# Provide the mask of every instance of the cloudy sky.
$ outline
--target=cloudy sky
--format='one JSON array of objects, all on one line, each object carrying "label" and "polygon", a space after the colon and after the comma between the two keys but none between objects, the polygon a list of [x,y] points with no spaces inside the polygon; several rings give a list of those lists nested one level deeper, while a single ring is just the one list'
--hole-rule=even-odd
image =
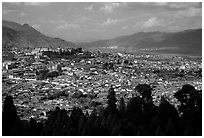
[{"label": "cloudy sky", "polygon": [[69,2],[65,3],[54,3],[32,2],[26,3],[8,2],[10,3],[3,2],[2,7],[2,17],[4,20],[13,21],[22,24],[27,23],[44,34],[55,37],[59,37],[63,39],[76,42],[79,41],[90,41],[100,39],[114,38],[114,37],[122,35],[130,34],[143,31],[145,32],[154,31],[161,31],[170,32],[179,31],[191,28],[202,28],[202,3],[171,3],[161,2],[157,3],[147,2],[131,2],[114,3],[90,2],[85,3],[79,2],[74,3]]}]

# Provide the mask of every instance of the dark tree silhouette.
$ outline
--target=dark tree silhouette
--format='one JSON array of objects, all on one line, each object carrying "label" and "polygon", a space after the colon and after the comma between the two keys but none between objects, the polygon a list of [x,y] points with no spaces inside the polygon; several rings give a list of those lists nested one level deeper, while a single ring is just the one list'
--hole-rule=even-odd
[{"label": "dark tree silhouette", "polygon": [[126,111],[126,105],[124,101],[124,100],[123,96],[121,99],[120,97],[119,110],[120,116],[124,117],[123,116],[125,115]]},{"label": "dark tree silhouette", "polygon": [[169,103],[163,96],[161,99],[161,104],[159,106],[158,119],[160,126],[161,130],[164,132],[167,126],[167,124],[170,118],[174,127],[178,126],[178,113],[174,106]]},{"label": "dark tree silhouette", "polygon": [[127,114],[142,113],[142,111],[143,99],[140,97],[135,97],[131,99],[130,100],[127,105]]},{"label": "dark tree silhouette", "polygon": [[115,96],[115,92],[113,86],[111,86],[108,92],[108,97],[107,95],[108,103],[107,101],[108,104],[106,108],[106,111],[109,113],[113,113],[114,114],[118,112],[118,110],[116,104],[117,100]]},{"label": "dark tree silhouette", "polygon": [[[198,135],[202,133],[201,127],[202,129],[202,121],[199,120],[202,120],[202,91],[197,90],[192,86],[188,84],[187,85],[183,85],[182,89],[175,93],[174,95],[180,102],[181,103],[179,107],[179,112],[182,113],[182,118],[183,124],[182,122],[183,130],[187,129],[183,126],[188,126],[187,122],[191,122],[191,125],[194,131],[193,134],[197,133],[197,135]],[[189,130],[189,127],[188,128]]]},{"label": "dark tree silhouette", "polygon": [[180,112],[186,112],[195,108],[197,108],[201,109],[202,105],[201,102],[202,104],[202,92],[197,90],[192,86],[188,84],[187,85],[183,85],[182,89],[175,93],[174,96],[175,97],[179,100],[181,104],[179,108]]},{"label": "dark tree silhouette", "polygon": [[138,84],[135,88],[136,91],[140,93],[140,95],[144,98],[145,102],[148,102],[146,103],[151,102],[152,102],[152,95],[151,97],[152,92],[152,88],[147,84]]},{"label": "dark tree silhouette", "polygon": [[[202,109],[200,109],[202,106],[202,99],[201,95],[202,91],[198,91],[191,87],[187,86],[187,90],[192,92],[186,92],[186,85],[182,90],[178,92],[178,99],[184,103],[180,105],[184,108],[188,105],[188,109],[182,110],[182,115],[179,116],[178,112],[175,107],[168,102],[163,96],[162,98],[159,107],[154,106],[149,96],[151,95],[149,87],[146,91],[147,86],[144,91],[140,91],[142,96],[137,96],[130,99],[126,108],[125,103],[123,98],[120,99],[118,110],[116,104],[116,98],[113,86],[111,86],[108,92],[108,106],[103,110],[98,110],[98,106],[96,106],[90,115],[88,113],[84,114],[80,108],[75,107],[70,111],[56,107],[54,111],[47,112],[48,119],[38,122],[33,118],[27,121],[25,120],[20,120],[17,114],[15,105],[13,104],[13,100],[11,96],[7,96],[4,101],[3,107],[2,118],[2,135],[10,135],[14,136],[18,135],[33,136],[47,136],[52,135],[59,136],[63,135],[80,136],[108,136],[112,135],[117,136],[123,135],[124,136],[130,136],[134,135],[143,136],[155,136],[153,135],[162,136],[187,135],[195,136],[202,135]],[[181,95],[188,97],[186,98],[182,97]]]},{"label": "dark tree silhouette", "polygon": [[17,114],[15,105],[14,105],[12,96],[7,96],[5,99],[3,106],[2,121],[2,135],[6,136],[11,135],[20,135],[22,134],[19,126],[20,126],[20,119]]},{"label": "dark tree silhouette", "polygon": [[176,136],[176,132],[174,128],[175,128],[172,123],[171,119],[170,118],[167,124],[166,130],[165,131],[165,135],[168,136]]}]

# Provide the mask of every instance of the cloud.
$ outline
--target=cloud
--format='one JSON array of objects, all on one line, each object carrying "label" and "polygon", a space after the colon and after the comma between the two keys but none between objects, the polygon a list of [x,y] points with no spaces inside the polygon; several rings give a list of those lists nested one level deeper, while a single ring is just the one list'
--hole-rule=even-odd
[{"label": "cloud", "polygon": [[23,12],[20,12],[19,16],[22,17],[26,16],[27,14]]},{"label": "cloud", "polygon": [[51,4],[51,2],[25,2],[24,5],[27,6],[37,6],[41,7],[46,6]]},{"label": "cloud", "polygon": [[63,19],[58,19],[60,20],[44,20],[40,22],[46,23],[49,22],[47,23],[56,24],[65,24],[67,21]]},{"label": "cloud", "polygon": [[10,10],[10,9],[3,8],[2,10],[2,14],[5,15],[10,14],[8,13],[14,12],[14,10]]},{"label": "cloud", "polygon": [[107,3],[98,10],[105,13],[109,13],[113,12],[114,9],[120,6],[120,3]]},{"label": "cloud", "polygon": [[74,10],[70,7],[67,7],[68,12],[69,11],[70,11]]},{"label": "cloud", "polygon": [[6,15],[12,12],[14,12],[16,11],[8,8],[9,7],[3,6],[4,2],[2,5],[2,14],[5,15]]},{"label": "cloud", "polygon": [[60,17],[64,16],[61,14],[56,15],[59,17]]},{"label": "cloud", "polygon": [[51,4],[51,2],[5,2],[5,3],[14,5],[18,5],[31,6],[37,6],[41,7],[46,6]]},{"label": "cloud", "polygon": [[178,18],[186,17],[201,16],[202,16],[202,9],[198,8],[191,7],[191,8],[184,10],[178,11],[175,15],[175,17],[180,17]]},{"label": "cloud", "polygon": [[141,3],[142,5],[149,6],[156,6],[163,7],[161,6],[166,7],[167,7],[175,9],[179,9],[184,8],[182,9],[193,7],[198,8],[202,8],[202,3],[198,2],[145,2]]},{"label": "cloud", "polygon": [[141,4],[147,6],[164,6],[168,5],[168,2],[143,2],[139,4]]},{"label": "cloud", "polygon": [[60,25],[55,28],[55,30],[59,30],[68,29],[76,29],[81,27],[77,24],[72,24],[66,23],[61,25]]},{"label": "cloud", "polygon": [[83,8],[86,10],[90,12],[93,10],[94,5],[92,3],[90,6]]},{"label": "cloud", "polygon": [[167,4],[169,5],[168,6],[171,8],[185,8],[196,7],[200,7],[200,3],[198,2],[171,2]]},{"label": "cloud", "polygon": [[80,18],[78,18],[72,22],[76,23],[80,23],[85,22],[89,20],[91,20],[91,19],[84,16]]},{"label": "cloud", "polygon": [[124,25],[122,28],[122,30],[126,30],[129,26],[128,25]]},{"label": "cloud", "polygon": [[106,21],[101,24],[101,26],[107,26],[112,25],[117,23],[118,21],[119,20],[115,19],[108,18]]},{"label": "cloud", "polygon": [[162,20],[160,20],[155,17],[152,17],[150,18],[145,22],[143,26],[144,28],[148,28],[158,26],[162,25],[161,24]]},{"label": "cloud", "polygon": [[15,5],[21,5],[23,3],[21,2],[3,2],[5,3]]},{"label": "cloud", "polygon": [[168,5],[168,2],[155,2],[154,4],[158,6],[164,6]]}]

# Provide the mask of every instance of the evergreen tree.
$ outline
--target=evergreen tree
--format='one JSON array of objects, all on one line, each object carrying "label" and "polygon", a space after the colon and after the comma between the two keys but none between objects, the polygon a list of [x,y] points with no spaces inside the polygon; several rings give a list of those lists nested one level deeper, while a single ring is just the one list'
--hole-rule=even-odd
[{"label": "evergreen tree", "polygon": [[83,130],[86,122],[86,119],[84,115],[81,115],[80,119],[78,123],[78,134],[81,135],[82,135]]},{"label": "evergreen tree", "polygon": [[117,109],[116,104],[117,100],[115,96],[115,92],[113,86],[111,86],[108,92],[108,97],[107,95],[108,102],[108,106],[106,108],[106,112],[108,112],[108,114],[111,113],[115,114],[115,112],[116,114],[118,110]]},{"label": "evergreen tree", "polygon": [[115,125],[113,129],[112,128],[111,136],[119,136],[120,134],[120,126],[119,125]]},{"label": "evergreen tree", "polygon": [[165,135],[168,136],[176,136],[176,132],[173,126],[171,119],[169,119],[165,132]]},{"label": "evergreen tree", "polygon": [[146,103],[148,103],[152,101],[152,95],[151,97],[152,91],[152,87],[151,89],[150,85],[146,84],[138,84],[135,88],[136,91],[139,92],[140,95],[142,96]]},{"label": "evergreen tree", "polygon": [[164,136],[164,134],[159,126],[156,131],[156,136]]},{"label": "evergreen tree", "polygon": [[195,136],[194,130],[192,126],[191,119],[188,119],[186,124],[185,129],[184,136]]},{"label": "evergreen tree", "polygon": [[157,129],[159,126],[158,116],[154,117],[153,116],[150,126],[152,135],[153,135],[157,134],[155,133]]},{"label": "evergreen tree", "polygon": [[20,135],[21,133],[20,127],[21,129],[20,119],[17,114],[15,105],[14,105],[12,96],[7,96],[5,99],[3,106],[2,121],[2,135],[4,136],[15,135],[12,132],[12,128],[14,127],[16,132],[15,133],[16,135]]},{"label": "evergreen tree", "polygon": [[54,123],[55,125],[55,120],[56,122],[58,115],[59,110],[60,112],[60,108],[58,107],[56,107],[55,110],[52,111],[45,123],[45,126],[42,131],[42,135],[47,136],[55,135],[53,134],[53,130],[55,129]]},{"label": "evergreen tree", "polygon": [[164,132],[166,128],[167,124],[170,118],[172,120],[173,126],[178,126],[178,113],[174,106],[169,103],[165,98],[162,98],[162,100],[159,106],[158,117],[158,118],[160,125],[162,131]]},{"label": "evergreen tree", "polygon": [[136,135],[141,136],[147,136],[147,134],[143,125],[140,125],[138,128],[137,132],[139,133]]},{"label": "evergreen tree", "polygon": [[108,136],[106,135],[108,135],[107,132],[108,131],[107,128],[108,124],[107,117],[104,116],[101,120],[100,128],[102,132],[104,132],[103,136],[104,135]]},{"label": "evergreen tree", "polygon": [[121,99],[120,97],[119,110],[120,116],[124,116],[126,111],[126,107],[123,96]]},{"label": "evergreen tree", "polygon": [[175,97],[180,101],[181,105],[179,107],[180,112],[183,112],[184,113],[195,108],[200,109],[198,108],[202,107],[201,100],[202,102],[201,98],[202,100],[201,96],[202,98],[202,92],[200,91],[195,90],[195,89],[192,85],[186,84],[188,85],[183,85],[181,90],[180,90],[174,94],[174,98]]},{"label": "evergreen tree", "polygon": [[140,97],[133,97],[135,98],[131,98],[128,103],[127,106],[127,113],[128,115],[138,113],[142,113],[142,111],[143,99]]},{"label": "evergreen tree", "polygon": [[[182,110],[183,114],[182,116],[178,116],[178,113],[175,107],[168,102],[164,97],[161,98],[161,102],[158,108],[155,107],[152,102],[148,102],[147,99],[151,100],[150,93],[146,95],[144,92],[140,91],[142,96],[138,96],[128,100],[127,109],[123,98],[120,99],[119,105],[119,113],[116,104],[116,98],[114,90],[112,85],[108,92],[107,101],[108,105],[105,109],[104,114],[102,110],[98,110],[94,109],[90,116],[87,111],[85,116],[80,108],[73,108],[69,117],[67,110],[62,110],[58,107],[52,111],[45,123],[43,121],[39,122],[32,118],[28,121],[24,120],[20,120],[17,114],[15,105],[11,96],[7,96],[4,101],[3,107],[2,118],[2,135],[24,135],[28,136],[37,135],[58,135],[56,136],[65,135],[76,135],[101,136],[103,135],[108,136],[112,135],[116,136],[121,135],[135,135],[144,136],[154,135],[161,136],[165,135],[169,136],[174,135],[202,135],[202,99],[201,95],[202,91],[198,91],[188,86],[184,86],[181,91],[178,92],[178,97],[184,110]],[[121,116],[117,115],[120,113]]]},{"label": "evergreen tree", "polygon": [[86,122],[82,135],[83,133],[83,136],[93,136],[94,135],[93,126],[94,123],[97,118],[96,114],[94,113],[96,112],[92,112],[87,121]]},{"label": "evergreen tree", "polygon": [[123,127],[123,135],[127,136],[131,136],[132,135],[134,126],[133,125],[130,121],[126,126]]},{"label": "evergreen tree", "polygon": [[35,119],[33,118],[31,118],[29,122],[29,127],[28,134],[31,135],[35,136],[33,135],[35,135],[34,132],[35,134],[34,130],[36,130],[36,123],[37,123]]}]

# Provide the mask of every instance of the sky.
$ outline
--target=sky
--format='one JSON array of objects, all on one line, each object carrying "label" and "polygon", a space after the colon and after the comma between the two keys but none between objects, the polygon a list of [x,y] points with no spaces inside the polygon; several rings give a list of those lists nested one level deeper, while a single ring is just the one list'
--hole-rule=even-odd
[{"label": "sky", "polygon": [[174,32],[181,31],[187,29],[202,28],[202,4],[197,2],[175,2],[177,3],[169,2],[170,3],[164,2],[110,2],[106,3],[102,2],[26,2],[2,2],[2,20],[13,21],[22,24],[26,23],[33,27],[37,30],[46,35],[53,37],[58,37],[70,41],[76,42],[91,41],[114,38],[123,35],[128,35],[139,32],[150,32],[154,31],[169,32]]}]

